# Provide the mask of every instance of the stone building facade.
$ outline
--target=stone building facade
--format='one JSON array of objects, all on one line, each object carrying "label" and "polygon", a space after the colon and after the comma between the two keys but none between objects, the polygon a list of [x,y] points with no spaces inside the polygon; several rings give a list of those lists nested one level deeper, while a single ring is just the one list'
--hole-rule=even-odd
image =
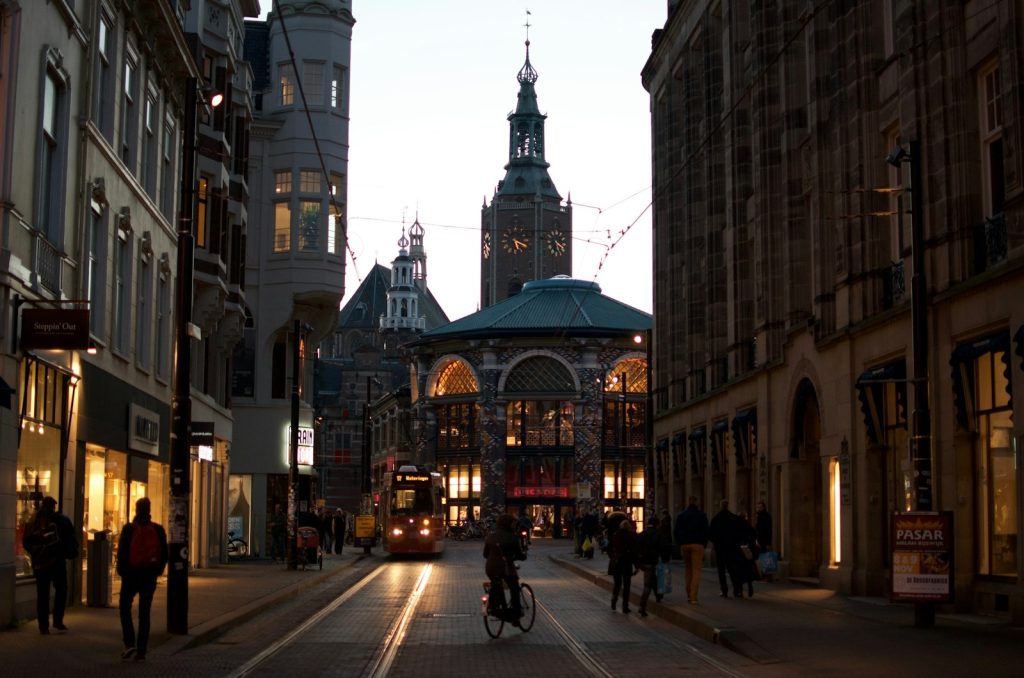
[{"label": "stone building facade", "polygon": [[[756,3],[720,1],[668,3],[667,21],[654,35],[642,82],[651,96],[654,184],[654,434],[658,503],[674,511],[693,493],[709,508],[725,497],[736,511],[749,511],[763,497],[776,520],[773,540],[788,575],[817,579],[822,586],[861,595],[886,595],[892,581],[891,515],[916,508],[922,468],[910,460],[908,419],[915,408],[930,407],[933,507],[953,514],[955,538],[952,567],[955,607],[1024,616],[1021,469],[1024,393],[1024,305],[1024,187],[1022,183],[1020,3],[1008,2],[939,3],[909,0],[867,0],[843,3]],[[927,315],[926,342],[913,342],[910,279],[923,274]],[[926,360],[930,402],[915,402],[912,376],[916,349]],[[913,271],[913,220],[922,227],[922,271]],[[911,163],[919,163],[922,185],[910,183]]]}]

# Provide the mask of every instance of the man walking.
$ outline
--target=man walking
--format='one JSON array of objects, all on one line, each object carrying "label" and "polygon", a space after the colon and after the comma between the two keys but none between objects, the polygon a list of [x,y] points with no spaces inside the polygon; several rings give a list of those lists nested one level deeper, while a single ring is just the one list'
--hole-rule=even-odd
[{"label": "man walking", "polygon": [[708,520],[706,514],[699,508],[696,496],[689,496],[687,508],[679,514],[676,520],[675,533],[676,542],[680,544],[685,571],[684,580],[689,604],[697,604],[701,572],[704,554],[708,540]]},{"label": "man walking", "polygon": [[22,541],[23,546],[30,556],[37,588],[37,618],[40,634],[49,635],[49,601],[51,584],[55,591],[53,610],[53,627],[60,631],[68,631],[63,621],[68,594],[66,559],[76,557],[78,547],[71,521],[56,510],[57,501],[49,496],[43,499],[38,509],[26,526]]},{"label": "man walking", "polygon": [[728,500],[724,499],[720,503],[721,509],[710,521],[708,535],[714,547],[716,564],[722,597],[728,598],[728,584],[726,576],[727,571],[733,584],[734,595],[738,598],[742,598],[742,581],[738,572],[738,558],[742,557],[740,553],[737,530],[739,522],[739,518],[728,509],[729,504]]},{"label": "man walking", "polygon": [[[158,578],[162,573],[168,561],[168,550],[166,534],[163,527],[151,520],[151,503],[149,498],[143,497],[136,502],[136,514],[134,520],[124,527],[120,535],[117,558],[117,572],[122,578],[119,607],[124,647],[121,659],[143,661],[146,655],[150,626],[150,612]],[[139,625],[137,638],[132,618],[132,607],[136,593],[139,597]]]}]

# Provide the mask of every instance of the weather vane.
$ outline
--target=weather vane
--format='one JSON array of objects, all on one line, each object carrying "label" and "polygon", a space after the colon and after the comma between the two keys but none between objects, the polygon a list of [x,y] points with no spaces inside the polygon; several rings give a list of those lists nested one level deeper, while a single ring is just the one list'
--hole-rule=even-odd
[{"label": "weather vane", "polygon": [[524,25],[526,29],[526,37],[527,43],[529,40],[529,29],[531,25],[529,22],[530,20],[531,13],[529,9],[526,9],[526,13],[527,17],[526,22]]}]

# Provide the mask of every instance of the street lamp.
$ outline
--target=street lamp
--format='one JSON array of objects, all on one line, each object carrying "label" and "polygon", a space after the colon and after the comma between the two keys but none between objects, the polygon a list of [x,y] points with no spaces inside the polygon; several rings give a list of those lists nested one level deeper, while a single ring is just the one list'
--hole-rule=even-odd
[{"label": "street lamp", "polygon": [[[910,456],[914,474],[915,494],[915,511],[933,511],[929,393],[926,283],[924,265],[923,183],[921,175],[921,145],[919,140],[909,141],[909,151],[897,144],[886,157],[888,164],[898,167],[904,162],[910,165],[912,233],[912,260],[913,272],[911,282],[912,304],[913,385],[914,405],[911,422]],[[934,603],[915,603],[915,626],[925,628],[934,626]]]},{"label": "street lamp", "polygon": [[[174,381],[172,404],[172,441],[170,459],[170,487],[169,554],[167,584],[167,629],[170,634],[188,634],[188,597],[191,416],[190,350],[194,260],[194,219],[196,208],[197,120],[199,106],[207,104],[197,78],[189,77],[186,83],[182,153],[181,203],[179,207],[177,257]],[[213,92],[208,104],[215,106],[223,101],[223,95]]]}]

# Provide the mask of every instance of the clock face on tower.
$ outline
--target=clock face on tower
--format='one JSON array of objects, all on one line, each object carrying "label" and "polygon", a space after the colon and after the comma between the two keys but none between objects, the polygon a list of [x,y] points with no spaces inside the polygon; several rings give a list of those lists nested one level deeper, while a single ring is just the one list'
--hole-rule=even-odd
[{"label": "clock face on tower", "polygon": [[482,252],[484,259],[489,259],[492,251],[492,240],[490,231],[485,231],[483,235]]},{"label": "clock face on tower", "polygon": [[555,257],[559,257],[565,254],[567,249],[567,243],[565,234],[560,229],[556,228],[549,231],[545,234],[545,242],[548,253]]},{"label": "clock face on tower", "polygon": [[529,248],[530,242],[530,238],[525,228],[520,225],[512,225],[503,232],[502,239],[502,247],[508,253],[516,255],[524,252]]}]

